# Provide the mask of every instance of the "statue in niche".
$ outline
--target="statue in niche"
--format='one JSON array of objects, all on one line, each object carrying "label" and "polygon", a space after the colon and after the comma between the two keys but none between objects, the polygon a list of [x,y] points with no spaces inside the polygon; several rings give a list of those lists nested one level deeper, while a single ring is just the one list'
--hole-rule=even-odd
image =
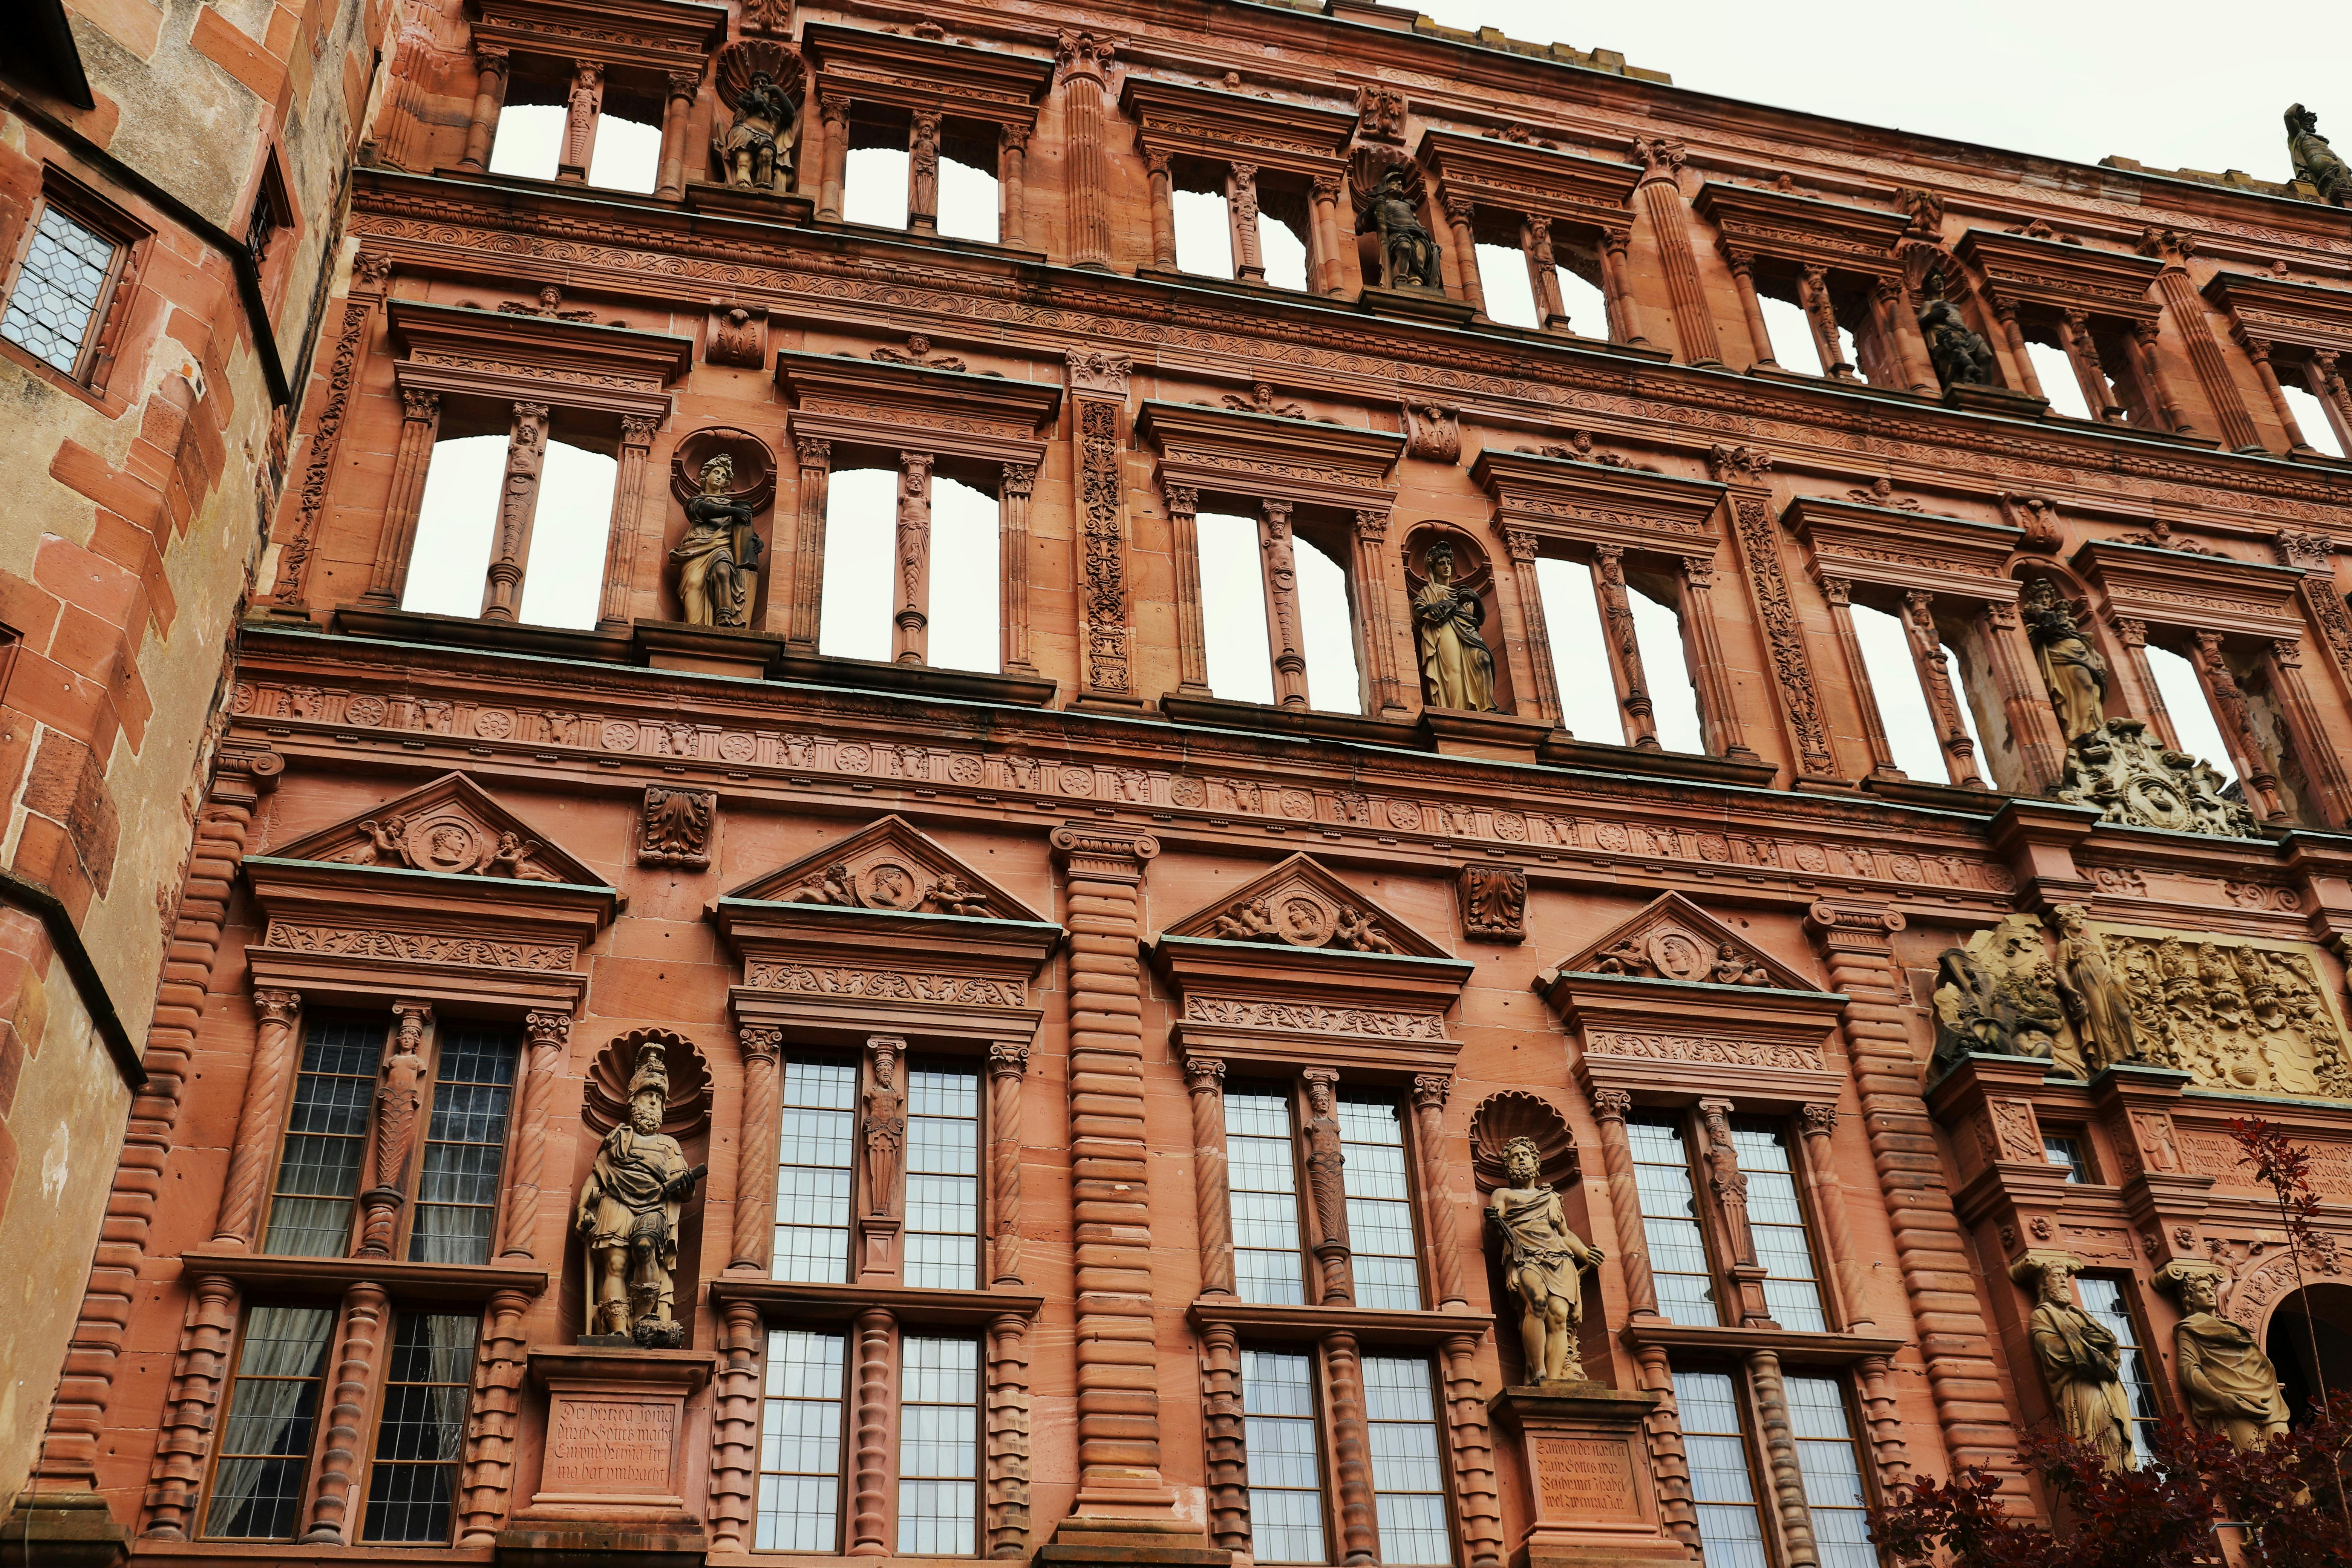
[{"label": "statue in niche", "polygon": [[732,105],[733,121],[722,132],[714,132],[714,147],[728,187],[768,192],[784,190],[792,175],[795,118],[793,101],[768,71],[754,70],[748,86]]},{"label": "statue in niche", "polygon": [[660,1131],[670,1088],[663,1044],[649,1040],[641,1045],[630,1083],[627,1119],[605,1135],[577,1203],[575,1226],[587,1238],[591,1334],[627,1335],[642,1348],[679,1348],[687,1329],[674,1318],[678,1227],[684,1201],[707,1171],[706,1165],[688,1166],[677,1141]]},{"label": "statue in niche", "polygon": [[2333,152],[2327,139],[2316,132],[2316,115],[2299,103],[2289,106],[2284,117],[2294,179],[2313,184],[2322,200],[2336,205],[2352,205],[2352,167]]},{"label": "statue in niche", "polygon": [[2082,1041],[2086,1066],[2093,1072],[2117,1062],[2141,1059],[2131,997],[2113,968],[2102,937],[2089,927],[2086,910],[2080,905],[2060,904],[2053,907],[2058,942],[2058,961],[2054,974],[2057,989]]},{"label": "statue in niche", "polygon": [[1579,1340],[1582,1313],[1580,1274],[1603,1260],[1602,1250],[1583,1241],[1566,1225],[1564,1210],[1553,1185],[1540,1179],[1541,1155],[1532,1138],[1516,1137],[1504,1148],[1509,1184],[1496,1189],[1490,1199],[1487,1215],[1501,1235],[1506,1285],[1518,1302],[1527,1377],[1538,1384],[1588,1382],[1581,1362]]},{"label": "statue in niche", "polygon": [[1480,634],[1486,608],[1478,595],[1455,585],[1454,545],[1442,539],[1429,545],[1425,557],[1428,580],[1412,601],[1415,634],[1423,678],[1424,700],[1435,707],[1472,711],[1494,711],[1494,657]]},{"label": "statue in niche", "polygon": [[1956,305],[1947,300],[1932,299],[1920,310],[1917,319],[1934,370],[1943,386],[1994,384],[1995,354],[1987,338],[1968,326]]},{"label": "statue in niche", "polygon": [[2218,1313],[2220,1271],[2210,1264],[2182,1259],[2172,1262],[2158,1276],[2158,1284],[2172,1284],[2183,1316],[2175,1330],[2176,1365],[2184,1405],[2192,1423],[2201,1430],[2228,1436],[2239,1449],[2259,1447],[2289,1426],[2289,1411],[2274,1367],[2251,1331]]},{"label": "statue in niche", "polygon": [[752,529],[753,507],[728,492],[734,480],[733,458],[722,451],[701,465],[699,493],[685,503],[689,531],[669,555],[680,563],[677,588],[688,625],[741,628],[747,621],[750,574],[756,570],[761,546]]},{"label": "statue in niche", "polygon": [[888,1215],[896,1191],[899,1160],[905,1135],[904,1095],[894,1083],[899,1042],[877,1040],[869,1042],[873,1051],[873,1076],[865,1095],[864,1133],[866,1153],[866,1180],[869,1215]]},{"label": "statue in niche", "polygon": [[2116,1336],[2080,1305],[2071,1282],[2082,1265],[2068,1253],[2032,1252],[2012,1266],[2012,1276],[2021,1285],[2033,1276],[2037,1300],[2029,1323],[2030,1341],[2047,1389],[2056,1424],[2070,1436],[2096,1447],[2112,1469],[2133,1468],[2130,1408],[2119,1375],[2121,1353]]},{"label": "statue in niche", "polygon": [[2063,733],[2070,746],[2079,738],[2102,725],[2108,673],[2104,658],[2076,626],[2072,611],[2050,579],[2041,577],[2025,591],[2020,605]]},{"label": "statue in niche", "polygon": [[1343,1172],[1345,1163],[1340,1126],[1336,1117],[1332,1077],[1327,1070],[1305,1075],[1309,1111],[1302,1131],[1308,1151],[1306,1163],[1309,1191],[1314,1204],[1318,1235],[1322,1243],[1345,1247],[1348,1243],[1347,1211]]},{"label": "statue in niche", "polygon": [[1368,216],[1377,235],[1382,263],[1382,284],[1389,288],[1443,289],[1438,249],[1433,237],[1419,217],[1404,171],[1393,166],[1382,173],[1369,196]]},{"label": "statue in niche", "polygon": [[2047,961],[2040,924],[2029,914],[2011,914],[1994,927],[1974,934],[1964,947],[1947,948],[1938,957],[1939,984],[1933,997],[1939,1027],[1935,1064],[1947,1071],[1962,1055],[1979,1053],[2055,1059],[2066,1016],[2056,992],[2056,976]]}]

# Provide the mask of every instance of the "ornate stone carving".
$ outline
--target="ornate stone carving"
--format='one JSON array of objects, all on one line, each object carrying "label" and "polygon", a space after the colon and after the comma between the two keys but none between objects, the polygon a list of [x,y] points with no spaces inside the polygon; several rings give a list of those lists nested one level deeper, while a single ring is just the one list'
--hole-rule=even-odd
[{"label": "ornate stone carving", "polygon": [[1389,289],[1443,289],[1437,241],[1420,218],[1417,183],[1405,167],[1393,162],[1381,168],[1366,189],[1358,230],[1376,235],[1381,261],[1381,284]]},{"label": "ornate stone carving", "polygon": [[1335,1089],[1339,1074],[1329,1068],[1307,1068],[1300,1074],[1307,1097],[1307,1112],[1300,1132],[1307,1151],[1306,1163],[1308,1191],[1312,1200],[1318,1239],[1313,1249],[1322,1270],[1321,1300],[1326,1304],[1349,1304],[1353,1297],[1341,1131],[1336,1116]]},{"label": "ornate stone carving", "polygon": [[1562,970],[1695,983],[1790,988],[1790,976],[1773,973],[1773,966],[1753,947],[1733,937],[1729,930],[1676,895],[1667,895],[1561,966]]},{"label": "ornate stone carving", "polygon": [[1213,921],[1213,931],[1220,939],[1315,948],[1335,946],[1345,951],[1394,952],[1394,946],[1372,920],[1352,905],[1333,905],[1300,892],[1278,903],[1263,898],[1238,902]]},{"label": "ornate stone carving", "polygon": [[789,45],[764,38],[745,38],[725,46],[716,56],[715,86],[733,119],[723,128],[714,121],[711,144],[725,184],[735,189],[782,193],[791,187],[798,126],[798,104],[793,95],[805,75],[799,56]]},{"label": "ornate stone carving", "polygon": [[2010,525],[2021,529],[2025,536],[2019,542],[2021,549],[2045,553],[2055,552],[2062,540],[2055,505],[2047,497],[2004,490],[1998,498],[2004,520]]},{"label": "ornate stone carving", "polygon": [[748,309],[739,305],[728,307],[710,331],[705,352],[706,363],[761,369],[764,361],[761,324]]},{"label": "ornate stone carving", "polygon": [[1946,389],[1958,385],[1991,385],[1995,384],[1995,355],[1986,337],[1968,326],[1956,305],[1940,298],[1928,300],[1917,312],[1917,321],[1933,369]]},{"label": "ornate stone carving", "polygon": [[2284,118],[2294,179],[2312,184],[2322,200],[2339,206],[2352,205],[2352,170],[2316,131],[2317,115],[2298,102],[2288,107]]},{"label": "ornate stone carving", "polygon": [[2104,821],[2219,837],[2259,837],[2260,832],[2252,810],[2240,799],[2224,795],[2229,786],[2210,765],[2188,754],[2168,750],[2147,734],[2144,721],[2135,718],[2109,719],[2071,741],[2059,780],[2049,792],[2059,800],[2100,810]]},{"label": "ornate stone carving", "polygon": [[[1507,1152],[1514,1144],[1527,1141],[1536,1149],[1540,1182],[1558,1186],[1580,1179],[1580,1152],[1559,1110],[1545,1097],[1520,1090],[1503,1090],[1482,1100],[1471,1115],[1469,1140],[1474,1179],[1482,1193],[1511,1184]],[[1595,1090],[1597,1114],[1609,1115],[1607,1097],[1619,1091]],[[1622,1121],[1625,1107],[1616,1112]]]},{"label": "ornate stone carving", "polygon": [[663,1044],[650,1038],[640,1044],[635,1068],[628,1083],[628,1120],[605,1134],[578,1201],[574,1224],[585,1237],[589,1258],[590,1334],[626,1335],[641,1347],[681,1348],[687,1327],[674,1318],[678,1227],[684,1201],[706,1172],[705,1165],[688,1166],[677,1139],[660,1131],[670,1090]]},{"label": "ornate stone carving", "polygon": [[2130,995],[2113,969],[2102,936],[2088,926],[2087,912],[2081,905],[2060,904],[2053,907],[2059,956],[2054,976],[2060,998],[2082,1041],[2084,1066],[2091,1073],[2118,1062],[2140,1059]]},{"label": "ornate stone carving", "polygon": [[1386,141],[1399,141],[1402,138],[1407,105],[1404,94],[1393,89],[1368,84],[1358,87],[1356,104],[1359,118],[1358,132],[1359,136]]},{"label": "ornate stone carving", "polygon": [[932,353],[930,339],[919,333],[908,336],[905,350],[886,346],[878,347],[871,351],[869,356],[873,360],[948,372],[963,373],[968,371],[967,362],[956,355]]},{"label": "ornate stone carving", "polygon": [[904,1050],[904,1041],[895,1037],[876,1036],[866,1041],[871,1061],[870,1079],[864,1096],[865,1111],[861,1126],[866,1159],[865,1176],[868,1215],[886,1215],[891,1212],[897,1197],[899,1162],[905,1137],[905,1094],[895,1083],[897,1064]]},{"label": "ornate stone carving", "polygon": [[1603,1261],[1602,1250],[1583,1241],[1567,1226],[1563,1208],[1552,1184],[1541,1178],[1541,1152],[1531,1137],[1514,1137],[1503,1151],[1508,1184],[1495,1188],[1486,1212],[1498,1235],[1506,1288],[1518,1304],[1526,1376],[1536,1384],[1587,1382],[1579,1344],[1582,1310],[1580,1272]]},{"label": "ornate stone carving", "polygon": [[1407,452],[1414,458],[1447,464],[1458,463],[1462,450],[1458,409],[1432,403],[1407,402],[1404,406],[1408,440]]},{"label": "ornate stone carving", "polygon": [[677,585],[686,624],[740,628],[747,624],[751,573],[757,569],[762,545],[751,527],[756,508],[743,496],[764,477],[753,476],[751,487],[737,487],[734,457],[721,450],[700,466],[698,492],[684,504],[689,530],[669,554],[678,565]]},{"label": "ornate stone carving", "polygon": [[2311,956],[2233,937],[2163,935],[2108,929],[2102,935],[2133,1008],[2136,1036],[2144,1060],[2190,1073],[2199,1082],[2228,1090],[2352,1098],[2352,1054],[2325,995]]},{"label": "ornate stone carving", "polygon": [[1261,382],[1254,384],[1249,396],[1230,393],[1223,395],[1223,406],[1234,412],[1252,413],[1284,418],[1305,419],[1308,417],[1307,411],[1297,402],[1280,402],[1270,384]]},{"label": "ornate stone carving", "polygon": [[2130,1405],[2119,1381],[2120,1352],[2115,1336],[2078,1303],[2072,1281],[2083,1266],[2072,1254],[2034,1248],[2011,1265],[2012,1279],[2035,1292],[2037,1300],[2030,1321],[2031,1345],[2049,1395],[2053,1421],[2070,1436],[2095,1447],[2113,1468],[2132,1468]]},{"label": "ornate stone carving", "polygon": [[[1099,398],[1081,399],[1076,411],[1084,592],[1082,604],[1087,653],[1087,678],[1092,689],[1123,697],[1130,688],[1124,544],[1121,521],[1118,405]],[[1118,377],[1123,398],[1126,362],[1121,359]],[[1072,362],[1075,379],[1076,364],[1075,350]]]},{"label": "ornate stone carving", "polygon": [[1965,1054],[1979,1053],[2053,1058],[2065,1028],[2065,1014],[2056,992],[2057,978],[2045,952],[2041,924],[2030,914],[2013,914],[1969,938],[1965,946],[1945,949],[1938,958],[1939,984],[1933,996],[1939,1027],[1935,1060],[1946,1068]]},{"label": "ornate stone carving", "polygon": [[1509,942],[1522,942],[1526,934],[1527,875],[1522,868],[1502,865],[1475,864],[1464,867],[1457,877],[1457,891],[1465,934],[1475,939]]},{"label": "ornate stone carving", "polygon": [[668,865],[701,869],[709,866],[709,835],[715,817],[717,800],[716,793],[649,784],[644,798],[637,857],[639,865]]},{"label": "ornate stone carving", "polygon": [[2105,659],[2077,627],[2073,611],[2050,578],[2036,579],[2024,592],[2020,605],[2063,735],[2071,742],[2099,728],[2103,716],[2103,701],[2108,684]]},{"label": "ornate stone carving", "polygon": [[372,866],[404,866],[412,869],[447,874],[509,877],[526,880],[554,881],[561,879],[534,862],[540,845],[510,830],[494,832],[467,816],[446,811],[412,816],[396,811],[358,825],[366,837],[362,845],[337,858],[344,863]]},{"label": "ornate stone carving", "polygon": [[1428,580],[1414,595],[1412,605],[1416,650],[1419,658],[1423,700],[1432,707],[1474,711],[1495,711],[1495,657],[1481,634],[1486,611],[1482,596],[1455,582],[1455,545],[1443,537],[1427,547],[1424,557]]},{"label": "ornate stone carving", "polygon": [[2259,1447],[2289,1426],[2289,1412],[2275,1369],[2252,1331],[2219,1314],[2218,1302],[2223,1270],[2214,1263],[2178,1258],[2157,1275],[2157,1283],[2176,1294],[2182,1315],[2174,1331],[2177,1372],[2184,1407],[2192,1423],[2202,1430],[2229,1436],[2240,1448]]}]

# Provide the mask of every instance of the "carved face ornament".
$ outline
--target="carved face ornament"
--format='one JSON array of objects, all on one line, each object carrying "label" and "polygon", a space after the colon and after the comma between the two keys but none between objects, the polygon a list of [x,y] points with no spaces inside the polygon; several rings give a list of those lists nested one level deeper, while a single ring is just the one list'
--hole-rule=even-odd
[{"label": "carved face ornament", "polygon": [[1523,1137],[1512,1140],[1504,1152],[1506,1167],[1513,1183],[1520,1188],[1533,1188],[1538,1184],[1540,1173],[1540,1161],[1536,1146],[1532,1141]]},{"label": "carved face ornament", "polygon": [[650,1086],[639,1090],[630,1100],[630,1126],[641,1136],[649,1136],[659,1131],[665,1098],[659,1089]]}]

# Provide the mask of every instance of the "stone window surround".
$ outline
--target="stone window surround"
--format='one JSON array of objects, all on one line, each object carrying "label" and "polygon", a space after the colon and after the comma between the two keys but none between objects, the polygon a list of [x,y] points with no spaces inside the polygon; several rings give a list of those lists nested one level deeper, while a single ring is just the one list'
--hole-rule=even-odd
[{"label": "stone window surround", "polygon": [[[871,104],[908,116],[909,126],[908,231],[922,234],[936,231],[936,179],[925,187],[919,167],[925,153],[938,157],[944,121],[961,121],[992,129],[996,140],[1000,246],[1019,248],[1027,244],[1025,172],[1028,142],[1035,128],[1040,102],[1051,86],[1055,64],[1050,57],[979,48],[898,33],[886,34],[831,22],[811,21],[800,39],[814,78],[802,115],[798,187],[814,200],[819,221],[841,221],[846,153],[852,147],[858,106]],[[922,198],[927,188],[934,199],[928,207]]]},{"label": "stone window surround", "polygon": [[[1572,333],[1554,268],[1556,241],[1563,228],[1597,256],[1607,314],[1601,331],[1574,334],[1636,347],[1647,347],[1639,304],[1628,281],[1626,258],[1634,216],[1629,203],[1643,172],[1639,165],[1616,163],[1518,142],[1433,128],[1423,132],[1417,155],[1444,195],[1439,205],[1449,216],[1466,294],[1483,313],[1485,307],[1475,244],[1498,220],[1526,259],[1542,330]],[[1478,223],[1479,208],[1490,214],[1488,225]]]},{"label": "stone window surround", "polygon": [[429,468],[446,396],[509,405],[512,416],[481,620],[511,623],[518,619],[551,413],[556,410],[617,426],[618,467],[608,528],[598,625],[606,629],[627,626],[634,597],[640,531],[662,526],[662,487],[646,484],[654,437],[674,406],[667,384],[684,376],[691,363],[692,341],[667,334],[394,299],[386,306],[390,344],[404,356],[393,361],[394,392],[404,408],[376,556],[362,606],[397,610],[404,597]]},{"label": "stone window surround", "polygon": [[1420,705],[1417,679],[1409,699],[1398,653],[1407,627],[1390,574],[1389,521],[1396,491],[1391,478],[1406,442],[1403,435],[1306,419],[1149,400],[1134,421],[1137,440],[1159,448],[1157,474],[1173,531],[1178,598],[1179,700],[1209,698],[1196,517],[1203,496],[1242,502],[1258,520],[1276,707],[1305,710],[1308,704],[1304,644],[1291,545],[1296,512],[1306,508],[1311,521],[1328,524],[1336,515],[1349,542],[1348,559],[1340,563],[1349,581],[1362,710],[1368,718],[1402,720]]},{"label": "stone window surround", "polygon": [[2164,265],[2145,257],[2051,238],[1970,227],[1952,248],[1956,258],[1982,276],[1983,290],[2030,393],[2041,394],[2026,349],[2028,326],[2049,333],[2067,356],[2094,420],[2126,423],[2128,411],[2114,401],[2097,338],[2105,334],[2124,352],[2124,387],[2137,387],[2146,415],[2166,431],[2189,433],[2154,347],[2162,310],[2149,293]]},{"label": "stone window surround", "polygon": [[2231,337],[2250,357],[2289,439],[2291,455],[2325,458],[2311,447],[2280,387],[2283,376],[2294,375],[2319,402],[2342,450],[2352,455],[2352,389],[2347,389],[2342,361],[2352,350],[2352,291],[2227,270],[2216,272],[2200,291],[2204,299],[2227,315],[2232,326]]},{"label": "stone window surround", "polygon": [[153,231],[58,163],[43,160],[39,199],[29,205],[0,281],[0,306],[13,298],[42,214],[54,205],[82,226],[114,244],[114,255],[92,315],[74,373],[64,373],[14,342],[0,338],[0,353],[57,385],[90,399],[110,414],[119,413],[126,400],[108,397],[108,388],[128,320],[140,296],[138,286]]}]

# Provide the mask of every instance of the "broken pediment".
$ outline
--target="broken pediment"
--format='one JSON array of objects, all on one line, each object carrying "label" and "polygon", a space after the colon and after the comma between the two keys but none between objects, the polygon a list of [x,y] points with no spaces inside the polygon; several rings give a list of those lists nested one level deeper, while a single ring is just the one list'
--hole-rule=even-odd
[{"label": "broken pediment", "polygon": [[902,913],[933,914],[1039,923],[1045,919],[982,876],[902,818],[889,815],[856,834],[732,890],[727,900],[815,905]]},{"label": "broken pediment", "polygon": [[606,879],[572,855],[542,838],[538,832],[464,774],[452,773],[375,808],[271,851],[272,858],[603,888]]},{"label": "broken pediment", "polygon": [[1632,919],[1555,967],[1556,973],[1609,974],[1688,983],[1811,991],[1814,984],[1768,954],[1680,894],[1668,891]]},{"label": "broken pediment", "polygon": [[1169,936],[1423,958],[1446,958],[1445,951],[1409,927],[1305,854],[1295,855],[1235,892],[1170,926],[1163,934]]}]

